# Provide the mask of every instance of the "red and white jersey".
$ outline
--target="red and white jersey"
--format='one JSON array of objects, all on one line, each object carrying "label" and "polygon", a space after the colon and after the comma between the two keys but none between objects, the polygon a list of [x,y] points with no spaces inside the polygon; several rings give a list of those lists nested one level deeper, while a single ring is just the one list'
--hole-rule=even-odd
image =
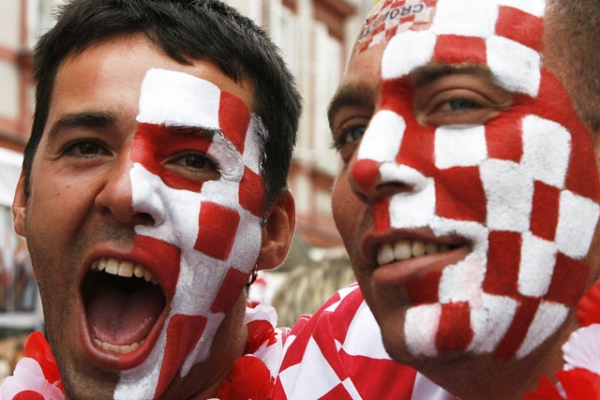
[{"label": "red and white jersey", "polygon": [[379,328],[357,284],[353,284],[337,293],[328,300],[314,316],[301,316],[287,339],[284,349],[284,356],[274,394],[272,399],[305,400],[387,399],[402,400],[456,400],[457,398],[445,391],[411,368],[400,364],[390,359],[383,345]]}]

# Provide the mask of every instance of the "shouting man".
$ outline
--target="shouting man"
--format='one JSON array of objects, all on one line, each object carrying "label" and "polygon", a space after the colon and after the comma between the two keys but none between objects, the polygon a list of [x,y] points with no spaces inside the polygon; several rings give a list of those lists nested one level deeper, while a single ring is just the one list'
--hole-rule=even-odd
[{"label": "shouting man", "polygon": [[[300,100],[291,77],[276,48],[258,27],[229,7],[214,0],[72,0],[61,8],[56,26],[41,38],[34,55],[37,90],[35,118],[14,203],[15,229],[27,239],[42,298],[48,340],[60,371],[60,380],[69,399],[108,399],[269,398],[280,359],[281,341],[266,310],[246,310],[247,284],[257,270],[277,267],[285,258],[294,228],[294,202],[285,184],[300,111]],[[21,390],[5,383],[4,390]]]}]

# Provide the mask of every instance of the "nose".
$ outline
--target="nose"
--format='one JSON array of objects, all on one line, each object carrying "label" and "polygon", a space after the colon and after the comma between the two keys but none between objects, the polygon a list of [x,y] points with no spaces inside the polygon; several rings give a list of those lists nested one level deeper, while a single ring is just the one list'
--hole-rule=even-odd
[{"label": "nose", "polygon": [[[135,194],[132,184],[132,172],[134,165],[129,156],[129,152],[123,152],[119,156],[108,172],[103,186],[95,199],[95,207],[104,214],[109,214],[118,221],[125,224],[150,226],[154,226],[162,222],[164,213],[160,202],[147,198],[148,193],[140,193],[139,189]],[[143,182],[136,182],[136,186],[150,187]],[[146,197],[145,201],[139,199]]]},{"label": "nose", "polygon": [[388,110],[382,110],[375,114],[364,134],[356,154],[351,162],[348,175],[352,189],[361,197],[374,199],[399,193],[414,193],[423,190],[426,184],[426,178],[416,170],[398,162],[399,155],[406,129],[406,124],[402,116]]}]

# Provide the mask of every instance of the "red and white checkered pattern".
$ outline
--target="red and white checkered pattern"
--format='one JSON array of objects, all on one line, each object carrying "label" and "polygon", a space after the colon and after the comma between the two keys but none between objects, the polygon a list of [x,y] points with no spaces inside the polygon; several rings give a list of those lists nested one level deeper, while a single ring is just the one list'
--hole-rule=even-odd
[{"label": "red and white checkered pattern", "polygon": [[[134,210],[150,214],[156,223],[152,226],[135,226],[136,238],[148,238],[143,240],[159,258],[165,249],[179,249],[178,258],[165,260],[164,267],[169,278],[159,279],[163,285],[168,281],[167,296],[172,295],[171,308],[164,327],[150,356],[138,367],[121,372],[115,395],[115,399],[146,398],[158,397],[177,374],[185,376],[193,365],[207,357],[214,336],[221,322],[243,289],[260,249],[261,237],[260,213],[264,204],[263,185],[259,172],[259,136],[266,132],[241,100],[221,90],[212,83],[184,73],[156,69],[147,71],[141,90],[137,130],[131,154],[134,165],[130,172]],[[172,171],[170,164],[174,158],[189,152],[208,154],[219,167],[219,179],[201,182]]]},{"label": "red and white checkered pattern", "polygon": [[355,284],[339,292],[326,302],[322,308],[311,318],[303,317],[298,321],[285,345],[285,353],[273,399],[304,400],[329,399],[334,400],[346,399],[365,400],[388,398],[398,400],[455,400],[455,398],[412,369],[397,363],[390,359],[383,346],[378,326],[365,302],[358,286]]},{"label": "red and white checkered pattern", "polygon": [[432,8],[435,4],[437,0],[389,0],[380,2],[376,8],[372,11],[363,26],[362,32],[357,44],[357,50],[362,51],[367,49],[372,46],[386,42],[398,33],[402,32],[429,24],[433,15]]},{"label": "red and white checkered pattern", "polygon": [[[459,235],[475,243],[473,252],[463,261],[411,284],[413,299],[417,305],[407,312],[405,329],[407,344],[413,353],[433,356],[444,351],[492,352],[499,358],[522,357],[528,354],[557,329],[580,296],[587,281],[589,269],[582,261],[589,249],[600,212],[598,204],[599,185],[590,135],[576,118],[570,99],[560,82],[541,66],[540,55],[544,1],[470,0],[439,0],[430,29],[407,31],[390,39],[382,57],[382,101],[363,138],[351,173],[359,185],[371,186],[375,181],[406,183],[413,191],[379,200],[374,209],[377,232],[403,228],[430,227],[438,235]],[[451,64],[472,63],[488,66],[496,83],[514,95],[513,106],[485,125],[473,126],[420,126],[413,113],[413,93],[407,77],[410,72],[431,62]],[[437,294],[427,297],[422,294],[426,287],[438,287]],[[383,7],[391,7],[397,2],[386,2]]]}]

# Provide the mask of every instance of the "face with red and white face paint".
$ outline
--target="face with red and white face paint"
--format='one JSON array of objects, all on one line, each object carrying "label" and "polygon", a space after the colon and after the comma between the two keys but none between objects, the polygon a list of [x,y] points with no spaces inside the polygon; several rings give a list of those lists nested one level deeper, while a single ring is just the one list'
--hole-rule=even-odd
[{"label": "face with red and white face paint", "polygon": [[345,164],[334,189],[333,214],[352,260],[361,289],[380,326],[387,351],[398,361],[462,354],[490,354],[499,359],[524,358],[560,329],[588,284],[590,267],[584,262],[597,227],[599,180],[590,135],[578,120],[563,85],[541,63],[544,1],[480,0],[419,1],[383,1],[372,13],[359,38],[346,76],[330,107],[330,120],[336,143]]},{"label": "face with red and white face paint", "polygon": [[[267,134],[257,117],[251,113],[252,91],[246,81],[235,82],[209,61],[196,61],[189,65],[181,65],[156,48],[144,35],[131,35],[100,43],[66,59],[57,74],[47,125],[33,163],[29,198],[24,197],[22,181],[15,202],[15,227],[20,234],[26,233],[41,293],[48,336],[70,398],[185,398],[214,393],[244,347],[245,284],[262,251],[264,198],[264,185],[260,176],[261,143]],[[262,267],[272,267],[270,258]]]},{"label": "face with red and white face paint", "polygon": [[[193,365],[207,358],[216,331],[242,290],[257,258],[261,242],[260,215],[264,206],[263,184],[259,174],[260,136],[267,134],[259,120],[252,116],[243,101],[221,90],[212,83],[181,72],[154,69],[148,71],[141,86],[139,122],[132,149],[133,166],[131,173],[133,209],[151,216],[155,224],[137,226],[133,252],[162,252],[180,257],[177,282],[170,278],[167,293],[174,293],[166,321],[148,358],[133,369],[122,372],[114,398],[130,398],[132,393],[138,393],[143,398],[159,395],[178,372],[185,376]],[[175,173],[164,164],[175,157],[180,157],[182,167],[190,169],[189,175]],[[194,179],[198,166],[217,173],[213,180]]]}]

